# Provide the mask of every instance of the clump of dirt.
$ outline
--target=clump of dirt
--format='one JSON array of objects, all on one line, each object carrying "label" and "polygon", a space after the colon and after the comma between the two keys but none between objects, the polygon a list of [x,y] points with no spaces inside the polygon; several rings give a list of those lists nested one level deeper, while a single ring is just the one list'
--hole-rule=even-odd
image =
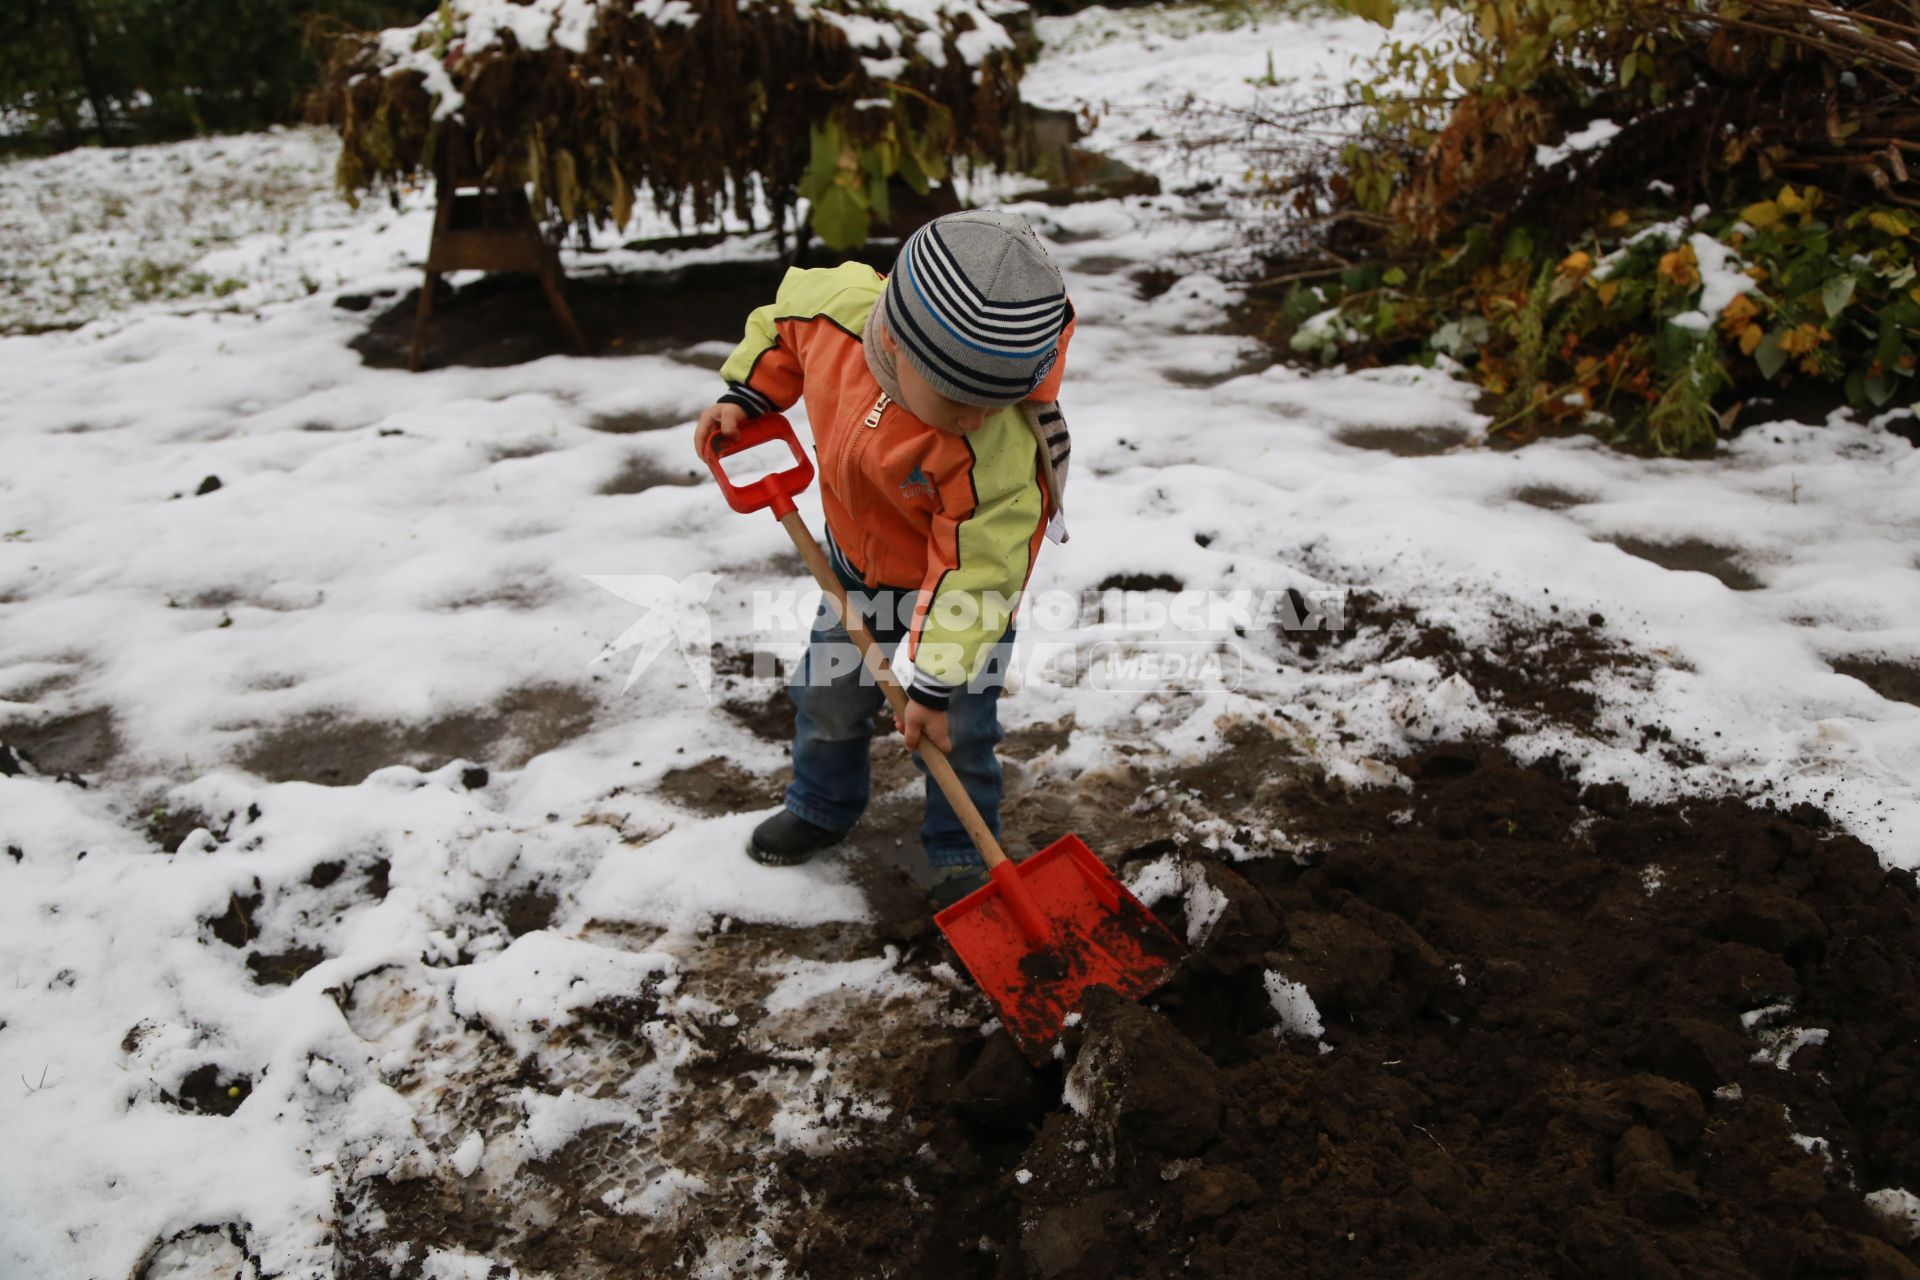
[{"label": "clump of dirt", "polygon": [[[1230,864],[1197,847],[1173,851],[1206,887],[1161,907],[1176,935],[1201,915],[1206,936],[1182,974],[1146,1002],[1094,998],[1062,1043],[1063,1062],[1032,1069],[1004,1038],[933,1037],[900,1070],[918,1074],[898,1144],[782,1161],[777,1189],[810,1206],[778,1239],[796,1274],[903,1274],[982,1277],[1475,1275],[1914,1275],[1920,1255],[1879,1224],[1862,1193],[1920,1183],[1920,889],[1812,808],[1756,808],[1734,798],[1655,806],[1632,804],[1618,787],[1580,787],[1551,760],[1526,768],[1495,748],[1455,743],[1404,760],[1409,791],[1297,785],[1281,806],[1290,851]],[[1283,993],[1303,986],[1319,1030]]]},{"label": "clump of dirt", "polygon": [[791,742],[794,728],[794,707],[783,686],[758,693],[746,693],[725,699],[721,709],[755,736],[769,742]]},{"label": "clump of dirt", "polygon": [[1143,592],[1165,591],[1171,592],[1183,589],[1183,581],[1171,574],[1129,573],[1110,575],[1100,582],[1097,589],[1101,591],[1113,590]]},{"label": "clump of dirt", "polygon": [[246,958],[246,965],[258,985],[290,986],[301,976],[328,958],[324,951],[316,948],[294,947],[278,953],[252,952]]},{"label": "clump of dirt", "polygon": [[196,830],[205,829],[217,840],[225,841],[236,815],[232,811],[217,819],[191,805],[172,807],[156,805],[149,814],[145,829],[147,839],[168,854],[178,852],[187,837]]},{"label": "clump of dirt", "polygon": [[251,1089],[252,1079],[244,1074],[232,1074],[224,1071],[214,1064],[204,1064],[190,1071],[183,1080],[178,1095],[162,1090],[160,1096],[164,1102],[179,1109],[208,1115],[229,1116],[239,1109]]},{"label": "clump of dirt", "polygon": [[559,896],[538,883],[518,886],[502,896],[491,892],[482,895],[480,907],[495,915],[513,938],[549,927],[559,907]]},{"label": "clump of dirt", "polygon": [[218,940],[236,949],[247,946],[257,934],[252,920],[265,899],[255,879],[256,892],[243,897],[230,893],[227,909],[221,916],[203,921]]}]

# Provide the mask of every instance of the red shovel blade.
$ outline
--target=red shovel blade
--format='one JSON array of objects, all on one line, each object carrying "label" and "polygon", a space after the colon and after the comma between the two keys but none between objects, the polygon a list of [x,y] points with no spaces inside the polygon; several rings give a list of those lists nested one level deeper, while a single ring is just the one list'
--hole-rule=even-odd
[{"label": "red shovel blade", "polygon": [[[1185,953],[1185,948],[1109,871],[1078,836],[1068,834],[1023,862],[1002,864],[991,883],[935,916],[937,923],[982,991],[992,1000],[1015,1041],[1030,1058],[1041,1060],[1089,989],[1103,985],[1132,1000],[1156,990]],[[1036,938],[1021,925],[1013,898],[1024,891],[1044,919],[1046,935]]]}]

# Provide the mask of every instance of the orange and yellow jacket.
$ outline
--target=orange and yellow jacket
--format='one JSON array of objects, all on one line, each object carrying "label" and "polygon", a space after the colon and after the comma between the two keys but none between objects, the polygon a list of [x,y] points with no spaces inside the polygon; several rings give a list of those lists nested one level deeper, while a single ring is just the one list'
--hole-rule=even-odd
[{"label": "orange and yellow jacket", "polygon": [[[1006,632],[1054,510],[1040,467],[1037,442],[1019,405],[993,411],[979,429],[965,437],[936,430],[884,395],[865,359],[862,335],[885,279],[865,264],[850,263],[830,269],[789,269],[772,304],[751,312],[744,339],[721,368],[729,390],[721,397],[755,414],[785,410],[803,397],[812,428],[827,525],[839,562],[867,585],[920,590],[908,637],[916,700],[942,707],[951,691],[979,675],[989,650]],[[1073,324],[1071,318],[1059,342],[1059,357],[1029,400],[1056,401]]]}]

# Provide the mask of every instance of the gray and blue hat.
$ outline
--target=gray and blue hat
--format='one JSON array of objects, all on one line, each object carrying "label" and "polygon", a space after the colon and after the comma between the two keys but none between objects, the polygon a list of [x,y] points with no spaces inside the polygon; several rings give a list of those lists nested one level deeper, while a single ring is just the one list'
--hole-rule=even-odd
[{"label": "gray and blue hat", "polygon": [[1007,405],[1024,399],[1042,382],[1055,362],[1057,343],[1072,313],[1060,274],[1024,217],[999,211],[973,210],[947,215],[925,224],[905,241],[882,298],[882,318],[909,360],[935,390],[955,401],[975,405]]}]

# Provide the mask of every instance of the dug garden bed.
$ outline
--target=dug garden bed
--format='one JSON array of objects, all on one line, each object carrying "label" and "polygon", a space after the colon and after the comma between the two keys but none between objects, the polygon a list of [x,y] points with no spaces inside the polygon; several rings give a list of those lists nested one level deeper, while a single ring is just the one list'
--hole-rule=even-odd
[{"label": "dug garden bed", "polygon": [[1188,893],[1161,906],[1177,932],[1191,910],[1212,919],[1188,969],[1149,1003],[1095,1002],[1052,1068],[1032,1071],[1002,1035],[953,1034],[902,1061],[912,1117],[881,1147],[785,1161],[775,1183],[810,1205],[781,1245],[800,1274],[1036,1277],[1155,1276],[1905,1276],[1919,1274],[1904,1231],[1876,1217],[1866,1194],[1920,1183],[1920,898],[1910,872],[1884,872],[1873,852],[1805,805],[1786,812],[1733,798],[1643,806],[1613,787],[1581,787],[1551,761],[1523,766],[1495,747],[1456,743],[1401,761],[1411,790],[1297,788],[1284,803],[1289,849],[1235,863],[1186,848]]}]

